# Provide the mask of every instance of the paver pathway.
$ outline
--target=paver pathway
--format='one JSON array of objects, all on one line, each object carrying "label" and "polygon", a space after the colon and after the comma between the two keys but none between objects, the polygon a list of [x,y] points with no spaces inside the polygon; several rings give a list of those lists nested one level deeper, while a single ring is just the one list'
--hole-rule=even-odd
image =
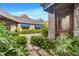
[{"label": "paver pathway", "polygon": [[35,46],[30,43],[31,41],[31,36],[35,36],[40,35],[42,34],[30,34],[26,35],[27,37],[27,47],[29,54],[29,56],[50,56],[49,53],[48,53],[44,50],[37,46]]}]

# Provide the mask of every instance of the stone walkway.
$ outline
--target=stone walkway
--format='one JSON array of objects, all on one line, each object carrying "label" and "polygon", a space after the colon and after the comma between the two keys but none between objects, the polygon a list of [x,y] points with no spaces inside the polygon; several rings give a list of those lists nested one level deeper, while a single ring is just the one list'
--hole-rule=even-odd
[{"label": "stone walkway", "polygon": [[48,53],[44,50],[38,47],[31,44],[28,44],[27,48],[29,52],[29,56],[49,56],[49,53]]},{"label": "stone walkway", "polygon": [[[38,34],[32,34],[30,35],[26,35],[27,37],[27,49],[30,57],[31,56],[50,56],[49,53],[48,53],[44,50],[37,46],[35,46],[30,43],[31,41],[31,36],[37,36]],[[39,34],[39,35],[40,35],[41,34]]]}]

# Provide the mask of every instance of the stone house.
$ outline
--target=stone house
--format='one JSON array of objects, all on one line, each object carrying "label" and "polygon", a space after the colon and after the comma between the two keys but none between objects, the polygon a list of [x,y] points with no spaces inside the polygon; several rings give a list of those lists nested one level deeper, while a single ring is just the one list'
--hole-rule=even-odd
[{"label": "stone house", "polygon": [[48,36],[50,38],[54,38],[62,34],[63,33],[69,33],[70,35],[79,36],[79,4],[77,3],[42,3],[41,6],[43,7],[44,11],[46,11],[48,14],[48,27],[49,25]]},{"label": "stone house", "polygon": [[[24,27],[29,27],[29,29],[35,29],[35,26],[38,25],[42,26],[42,22],[40,21],[34,20],[31,18],[25,15],[19,16],[15,16],[10,14],[2,9],[0,9],[0,21],[4,21],[6,24],[9,30],[9,31],[13,32],[14,30],[15,32],[17,27],[21,27],[26,26]],[[30,26],[27,26],[28,25]]]}]

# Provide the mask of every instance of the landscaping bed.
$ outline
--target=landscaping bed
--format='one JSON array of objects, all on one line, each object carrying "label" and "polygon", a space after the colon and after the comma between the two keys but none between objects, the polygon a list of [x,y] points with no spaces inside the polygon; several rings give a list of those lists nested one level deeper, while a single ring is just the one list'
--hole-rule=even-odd
[{"label": "landscaping bed", "polygon": [[24,34],[33,34],[38,33],[42,33],[42,30],[40,29],[24,29],[19,33]]},{"label": "landscaping bed", "polygon": [[26,37],[22,36],[20,36],[20,34],[16,32],[9,32],[6,27],[5,24],[6,23],[0,22],[0,56],[24,56],[28,55],[28,52],[26,48],[27,44],[26,46],[27,42],[27,41]]},{"label": "landscaping bed", "polygon": [[55,39],[51,39],[54,41],[50,42],[49,43],[49,39],[45,37],[41,36],[33,36],[31,39],[31,44],[38,46],[46,51],[50,54],[52,55],[63,56],[79,56],[79,37],[71,36],[69,34],[66,34],[62,35],[56,38],[56,41]]},{"label": "landscaping bed", "polygon": [[50,50],[54,50],[52,49],[55,48],[55,46],[51,43],[49,42],[48,38],[41,36],[32,36],[31,40],[31,44],[38,46],[46,51],[50,54],[51,54]]}]

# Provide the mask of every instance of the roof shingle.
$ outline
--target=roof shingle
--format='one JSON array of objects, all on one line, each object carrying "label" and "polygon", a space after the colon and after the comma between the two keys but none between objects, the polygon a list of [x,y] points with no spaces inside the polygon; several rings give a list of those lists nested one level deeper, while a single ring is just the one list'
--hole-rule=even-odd
[{"label": "roof shingle", "polygon": [[17,22],[22,23],[35,24],[42,24],[42,23],[29,17],[26,15],[20,16],[22,17],[12,15],[0,8],[0,15],[9,19]]}]

